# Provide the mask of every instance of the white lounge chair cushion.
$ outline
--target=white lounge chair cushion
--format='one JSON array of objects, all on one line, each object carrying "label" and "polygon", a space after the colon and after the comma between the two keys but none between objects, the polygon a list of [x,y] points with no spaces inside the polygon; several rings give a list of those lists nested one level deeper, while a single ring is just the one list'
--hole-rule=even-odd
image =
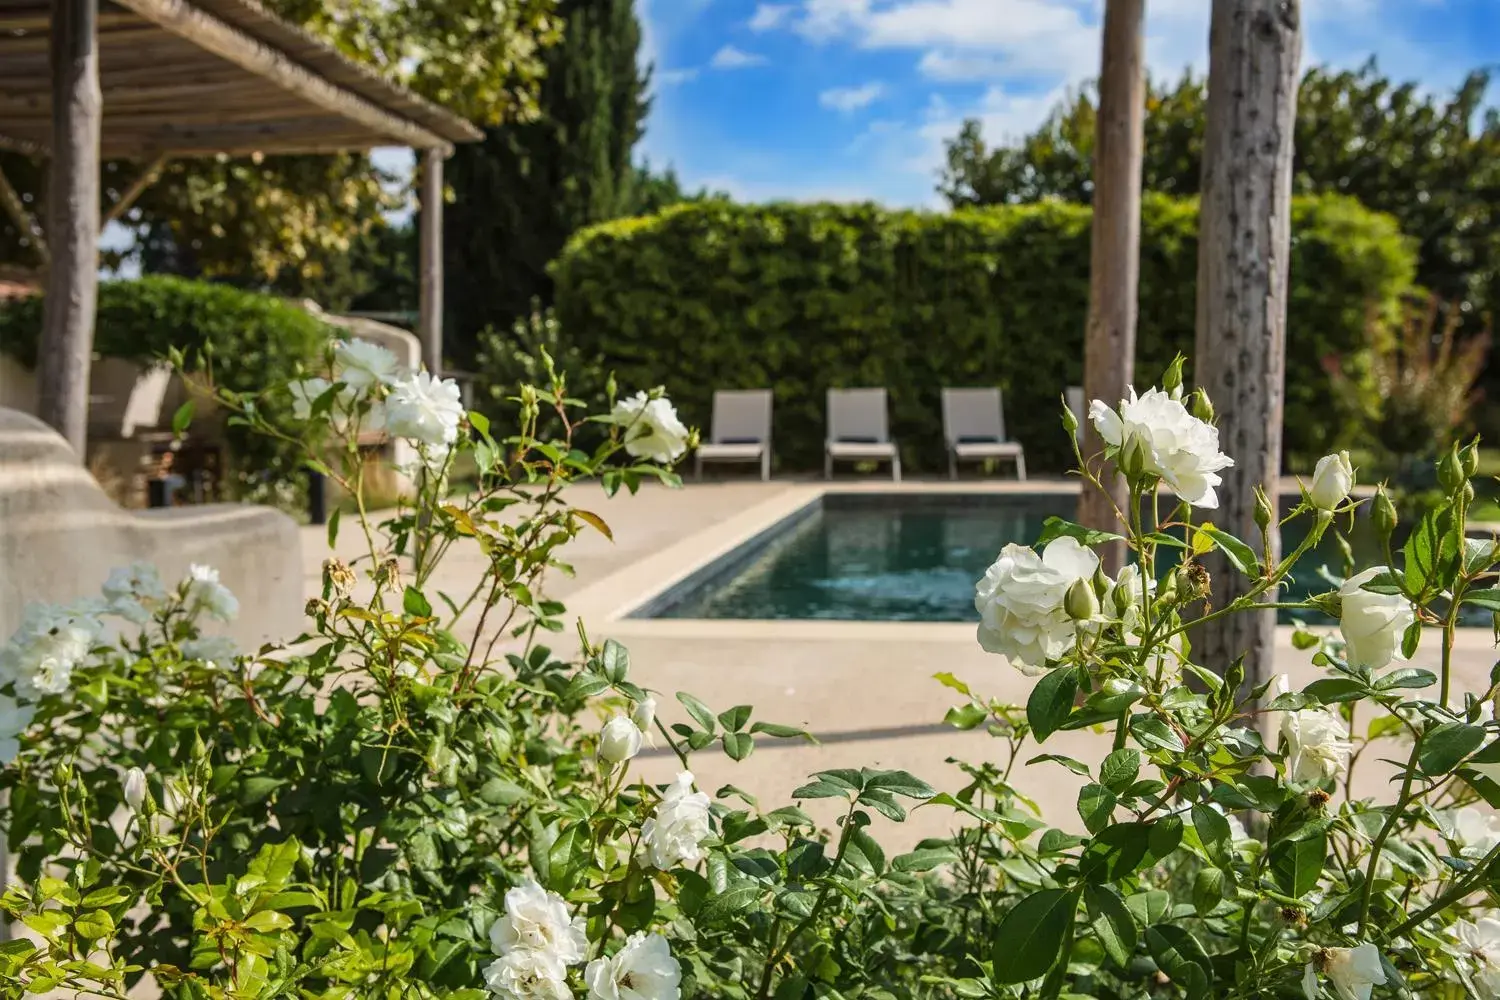
[{"label": "white lounge chair cushion", "polygon": [[699,456],[706,459],[736,460],[737,459],[750,460],[758,458],[765,452],[766,446],[764,442],[749,443],[720,444],[708,443],[700,444],[698,451]]},{"label": "white lounge chair cushion", "polygon": [[864,442],[830,441],[827,444],[827,455],[837,459],[874,459],[894,457],[897,451],[895,442]]},{"label": "white lounge chair cushion", "polygon": [[1015,442],[966,442],[953,445],[954,453],[960,458],[977,458],[1010,457],[1022,454],[1022,446]]}]

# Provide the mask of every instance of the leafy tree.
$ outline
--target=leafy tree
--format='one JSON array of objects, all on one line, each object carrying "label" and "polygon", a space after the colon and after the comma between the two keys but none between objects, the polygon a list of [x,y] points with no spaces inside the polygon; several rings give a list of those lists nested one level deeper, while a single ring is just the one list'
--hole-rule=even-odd
[{"label": "leafy tree", "polygon": [[[1474,71],[1452,95],[1433,95],[1412,82],[1393,83],[1372,60],[1356,71],[1309,70],[1301,84],[1295,140],[1294,185],[1299,193],[1338,192],[1394,216],[1419,248],[1418,280],[1435,293],[1467,310],[1492,310],[1500,300],[1500,113],[1484,105],[1490,71]],[[966,122],[958,136],[947,144],[947,165],[939,190],[955,206],[1037,201],[1047,198],[1086,202],[1090,199],[1094,96],[1087,87],[1060,104],[1039,130],[1015,143],[995,148],[986,145],[977,122]],[[1147,189],[1189,196],[1199,191],[1205,92],[1203,82],[1188,75],[1171,88],[1153,84],[1148,90],[1143,184]]]},{"label": "leafy tree", "polygon": [[529,314],[533,298],[551,302],[551,282],[545,270],[571,234],[582,226],[659,203],[677,190],[676,177],[653,175],[632,163],[631,156],[649,109],[648,75],[639,65],[640,26],[632,0],[562,0],[557,11],[564,22],[562,40],[546,54],[547,73],[541,87],[539,114],[534,122],[487,130],[483,142],[458,149],[450,163],[449,176],[462,212],[452,213],[447,226],[448,296],[455,354],[471,359],[477,332],[487,327],[507,330],[518,317]]}]

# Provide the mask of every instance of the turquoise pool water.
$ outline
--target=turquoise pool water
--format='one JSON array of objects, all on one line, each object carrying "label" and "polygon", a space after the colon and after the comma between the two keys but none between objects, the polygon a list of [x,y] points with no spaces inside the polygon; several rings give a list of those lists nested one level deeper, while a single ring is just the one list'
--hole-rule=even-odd
[{"label": "turquoise pool water", "polygon": [[[1008,542],[1031,543],[1050,515],[1072,519],[1077,500],[1070,495],[883,495],[830,493],[634,612],[633,617],[666,618],[975,622],[974,585]],[[1317,571],[1324,564],[1338,571],[1340,558],[1335,545],[1327,541],[1301,561],[1288,592],[1297,596],[1331,589]],[[1372,540],[1356,532],[1355,545],[1358,568],[1380,561]],[[1300,541],[1289,534],[1282,542],[1287,550]],[[1317,616],[1298,613],[1307,622]]]}]

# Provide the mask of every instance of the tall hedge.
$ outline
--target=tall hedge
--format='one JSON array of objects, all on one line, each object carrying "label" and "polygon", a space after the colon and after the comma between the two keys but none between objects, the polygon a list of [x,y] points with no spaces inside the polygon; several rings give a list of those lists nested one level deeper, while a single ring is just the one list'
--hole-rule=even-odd
[{"label": "tall hedge", "polygon": [[[103,282],[99,289],[94,350],[102,356],[148,363],[163,358],[173,346],[191,356],[200,349],[212,347],[215,382],[236,391],[259,391],[292,379],[301,368],[314,366],[334,332],[327,324],[283,299],[223,285],[168,276],[147,276],[136,280]],[[229,485],[245,498],[276,501],[295,507],[302,479],[298,450],[237,426],[225,427],[232,480]],[[38,295],[0,305],[0,350],[34,368],[42,323],[43,297]]]},{"label": "tall hedge", "polygon": [[[675,206],[656,216],[607,222],[576,234],[554,265],[557,316],[568,341],[613,366],[623,387],[665,384],[686,419],[706,428],[713,389],[774,386],[776,454],[783,469],[819,466],[824,434],[824,391],[830,387],[885,386],[890,390],[893,431],[910,466],[932,470],[943,463],[939,394],[942,386],[1001,386],[1008,431],[1025,445],[1030,466],[1060,470],[1070,457],[1057,402],[1065,386],[1081,383],[1089,275],[1090,211],[1084,206],[1048,203],[965,210],[944,214],[884,210],[872,205],[742,205],[708,202]],[[1294,201],[1286,428],[1289,454],[1320,455],[1343,430],[1328,400],[1324,358],[1359,354],[1370,307],[1391,308],[1410,285],[1414,256],[1392,220],[1343,197],[1315,197]],[[1138,371],[1152,380],[1177,351],[1191,354],[1194,333],[1197,203],[1154,196],[1143,203]]]}]

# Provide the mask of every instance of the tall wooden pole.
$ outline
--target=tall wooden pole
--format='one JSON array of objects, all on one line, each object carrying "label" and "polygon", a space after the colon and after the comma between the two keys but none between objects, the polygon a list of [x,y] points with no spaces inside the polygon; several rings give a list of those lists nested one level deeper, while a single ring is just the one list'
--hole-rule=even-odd
[{"label": "tall wooden pole", "polygon": [[420,273],[419,296],[419,335],[422,342],[423,360],[428,370],[436,377],[443,371],[443,261],[443,167],[444,151],[435,147],[423,151],[420,165],[419,262]]},{"label": "tall wooden pole", "polygon": [[99,83],[96,32],[97,0],[52,0],[50,34],[53,123],[47,231],[50,252],[38,370],[39,416],[65,437],[82,463],[85,451],[98,270],[100,143],[102,101]]},{"label": "tall wooden pole", "polygon": [[[1090,299],[1084,362],[1085,400],[1101,399],[1113,407],[1125,396],[1133,377],[1136,332],[1144,105],[1143,28],[1145,0],[1108,0],[1105,8],[1095,145]],[[1085,488],[1078,517],[1083,525],[1103,530],[1119,530],[1116,511],[1125,509],[1126,485],[1110,464],[1101,479],[1111,487],[1109,495]],[[1091,421],[1085,421],[1083,453],[1086,458],[1100,452],[1104,445]],[[1100,555],[1109,571],[1118,569],[1124,558],[1123,542],[1102,547]]]},{"label": "tall wooden pole", "polygon": [[[1202,181],[1194,370],[1218,411],[1221,449],[1236,461],[1223,475],[1214,522],[1258,547],[1260,532],[1254,522],[1252,487],[1262,484],[1275,499],[1281,456],[1293,142],[1301,45],[1300,0],[1214,0],[1211,19],[1209,76]],[[1272,610],[1229,616],[1203,626],[1192,639],[1199,662],[1219,671],[1244,652],[1246,685],[1259,684],[1271,675],[1275,614]],[[1220,608],[1248,590],[1248,583],[1221,558],[1203,560],[1213,579],[1213,605]],[[1280,552],[1275,530],[1269,540],[1272,558]]]}]

